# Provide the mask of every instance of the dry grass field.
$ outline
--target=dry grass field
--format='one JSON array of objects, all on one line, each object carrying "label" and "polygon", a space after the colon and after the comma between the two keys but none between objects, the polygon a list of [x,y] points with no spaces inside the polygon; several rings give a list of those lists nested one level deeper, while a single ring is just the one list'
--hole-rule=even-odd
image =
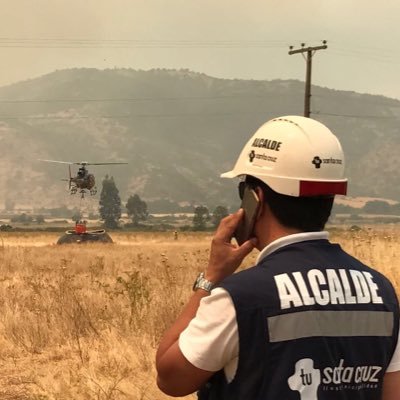
[{"label": "dry grass field", "polygon": [[[1,233],[0,241],[0,400],[101,400],[144,399],[159,400],[169,398],[158,391],[155,382],[154,358],[157,344],[161,334],[172,321],[190,294],[192,283],[196,274],[206,266],[211,235],[207,234],[182,234],[175,241],[171,233],[112,234],[116,244],[55,245],[57,234],[33,234]],[[331,234],[332,241],[339,242],[345,249],[390,277],[400,293],[400,277],[397,260],[400,249],[399,228],[381,228],[355,232],[335,230]],[[257,255],[253,253],[245,263],[248,267]]]}]

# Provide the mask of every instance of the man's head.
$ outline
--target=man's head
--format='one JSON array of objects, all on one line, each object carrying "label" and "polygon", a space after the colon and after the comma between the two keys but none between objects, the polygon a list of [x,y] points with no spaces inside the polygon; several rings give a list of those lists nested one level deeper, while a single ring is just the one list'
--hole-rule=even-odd
[{"label": "man's head", "polygon": [[283,227],[302,232],[322,230],[330,214],[335,194],[346,194],[347,180],[344,176],[344,156],[340,143],[336,137],[326,126],[312,119],[298,116],[286,116],[273,119],[261,126],[244,147],[232,171],[220,175],[224,177],[246,177],[246,183],[262,192],[261,196],[264,203],[268,206],[268,210]]},{"label": "man's head", "polygon": [[330,215],[334,200],[334,196],[323,196],[297,197],[285,195],[276,192],[260,180],[247,174],[244,184],[248,185],[256,191],[263,201],[264,205],[268,207],[270,212],[276,219],[279,224],[286,228],[297,231],[306,232],[322,231]]}]

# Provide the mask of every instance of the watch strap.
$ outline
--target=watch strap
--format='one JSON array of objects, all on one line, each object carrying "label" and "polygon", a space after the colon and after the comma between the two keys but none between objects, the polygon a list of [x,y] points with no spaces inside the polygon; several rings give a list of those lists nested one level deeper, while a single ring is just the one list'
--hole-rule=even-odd
[{"label": "watch strap", "polygon": [[201,272],[196,279],[193,286],[193,291],[194,291],[198,289],[202,289],[210,293],[213,287],[213,283],[205,278],[204,273],[205,272]]}]

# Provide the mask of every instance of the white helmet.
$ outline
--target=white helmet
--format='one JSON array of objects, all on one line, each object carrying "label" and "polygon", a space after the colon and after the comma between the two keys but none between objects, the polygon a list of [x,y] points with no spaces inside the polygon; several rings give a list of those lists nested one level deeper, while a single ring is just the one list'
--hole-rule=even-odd
[{"label": "white helmet", "polygon": [[316,120],[299,116],[283,116],[269,121],[260,127],[244,147],[233,169],[221,175],[221,177],[232,178],[245,175],[250,175],[261,180],[278,193],[291,196],[318,196],[325,195],[346,194],[347,186],[347,180],[344,176],[344,154],[338,139],[328,128]]}]

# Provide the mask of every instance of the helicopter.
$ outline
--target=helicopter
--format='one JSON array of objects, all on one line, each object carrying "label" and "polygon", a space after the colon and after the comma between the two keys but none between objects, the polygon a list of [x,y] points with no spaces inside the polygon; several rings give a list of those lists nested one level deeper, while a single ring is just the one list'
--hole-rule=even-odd
[{"label": "helicopter", "polygon": [[[83,199],[87,190],[92,196],[97,193],[97,189],[95,185],[95,179],[94,175],[90,173],[86,167],[90,165],[96,166],[101,165],[117,165],[128,164],[125,162],[116,162],[96,163],[92,163],[85,161],[78,162],[74,162],[51,160],[38,160],[41,161],[53,163],[66,164],[69,166],[69,179],[62,179],[63,181],[67,181],[69,184],[69,190],[71,195],[75,194],[79,191]],[[72,176],[71,165],[80,165],[76,176]]]}]

